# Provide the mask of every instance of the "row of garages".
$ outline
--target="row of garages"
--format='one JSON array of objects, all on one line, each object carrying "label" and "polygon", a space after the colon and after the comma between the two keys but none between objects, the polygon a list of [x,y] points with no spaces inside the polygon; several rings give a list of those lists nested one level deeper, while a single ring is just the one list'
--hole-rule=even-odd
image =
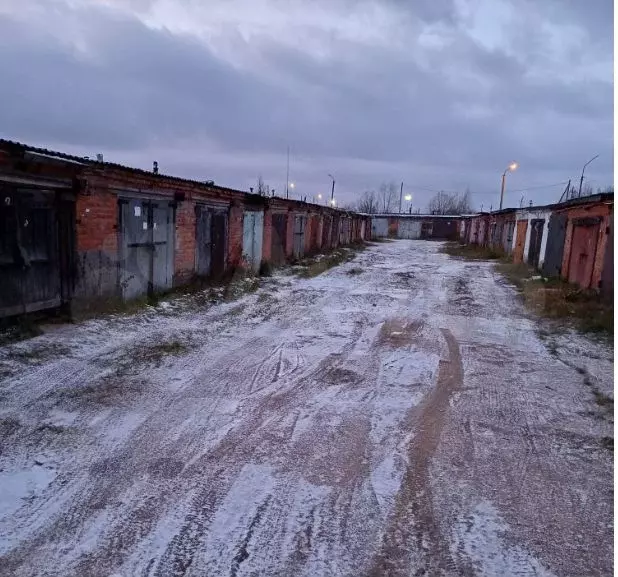
[{"label": "row of garages", "polygon": [[371,238],[427,239],[440,240],[456,240],[459,235],[461,216],[443,215],[377,214],[371,217]]},{"label": "row of garages", "polygon": [[613,293],[613,194],[600,194],[557,204],[523,209],[511,209],[465,217],[460,224],[460,239],[465,243],[491,247],[512,256],[514,263],[524,262],[539,270],[546,278],[559,277],[583,288],[599,290],[609,296]]},{"label": "row of garages", "polygon": [[126,300],[188,284],[200,279],[219,278],[244,270],[256,273],[267,263],[276,266],[302,258],[309,254],[364,240],[370,226],[369,218],[353,213],[291,200],[266,197],[204,183],[40,149],[0,139],[0,317],[68,305],[74,309],[102,305],[109,301]]}]

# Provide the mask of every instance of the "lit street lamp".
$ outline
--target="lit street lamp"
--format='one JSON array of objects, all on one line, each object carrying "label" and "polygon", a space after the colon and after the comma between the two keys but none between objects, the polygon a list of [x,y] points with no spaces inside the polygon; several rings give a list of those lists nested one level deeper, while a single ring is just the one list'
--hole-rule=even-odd
[{"label": "lit street lamp", "polygon": [[331,206],[334,207],[336,206],[336,200],[333,198],[331,198],[330,203]]},{"label": "lit street lamp", "polygon": [[[407,202],[411,202],[412,200],[412,195],[410,194],[406,194],[405,197],[404,197]],[[411,204],[409,207],[409,212],[411,212]]]},{"label": "lit street lamp", "polygon": [[503,201],[505,189],[506,173],[514,171],[518,168],[518,162],[513,162],[506,168],[502,175],[501,187],[500,206],[501,211],[503,206]]}]

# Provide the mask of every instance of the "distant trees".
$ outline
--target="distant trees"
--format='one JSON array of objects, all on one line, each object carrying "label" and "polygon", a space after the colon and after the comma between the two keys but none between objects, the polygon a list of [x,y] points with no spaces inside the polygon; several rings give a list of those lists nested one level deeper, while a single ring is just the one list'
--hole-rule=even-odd
[{"label": "distant trees", "polygon": [[472,211],[471,202],[471,192],[467,189],[463,194],[453,193],[448,193],[441,191],[433,196],[428,205],[428,212],[432,214],[445,215],[456,215],[469,213]]},{"label": "distant trees", "polygon": [[371,214],[397,212],[399,208],[399,188],[395,182],[385,182],[380,185],[378,192],[371,190],[365,191],[355,206],[355,209],[362,213]]},{"label": "distant trees", "polygon": [[269,185],[265,184],[261,175],[258,176],[257,189],[257,193],[261,196],[270,196],[271,193]]},{"label": "distant trees", "polygon": [[379,212],[378,200],[375,191],[365,191],[358,202],[356,208],[359,212],[367,214],[375,214]]},{"label": "distant trees", "polygon": [[385,213],[395,212],[398,211],[399,203],[399,190],[397,185],[394,181],[380,184],[379,193],[378,191],[377,200],[380,212]]}]

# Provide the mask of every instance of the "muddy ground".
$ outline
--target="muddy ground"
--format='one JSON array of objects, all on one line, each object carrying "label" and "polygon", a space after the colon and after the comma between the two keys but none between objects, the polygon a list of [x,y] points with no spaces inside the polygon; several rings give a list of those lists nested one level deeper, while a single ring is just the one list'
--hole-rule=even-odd
[{"label": "muddy ground", "polygon": [[509,285],[487,263],[459,261],[439,252],[439,243],[400,241],[372,246],[353,261],[310,279],[281,275],[265,280],[259,290],[234,301],[216,304],[192,296],[174,300],[136,314],[52,328],[42,336],[0,349],[0,564],[2,576],[371,576],[603,576],[612,574],[613,351],[605,345],[530,317]]}]

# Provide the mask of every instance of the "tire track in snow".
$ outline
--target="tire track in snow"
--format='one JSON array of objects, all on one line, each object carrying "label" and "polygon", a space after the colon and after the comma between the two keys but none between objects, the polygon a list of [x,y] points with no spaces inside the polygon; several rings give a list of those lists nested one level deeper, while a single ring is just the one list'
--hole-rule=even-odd
[{"label": "tire track in snow", "polygon": [[438,519],[434,516],[430,480],[430,464],[439,443],[449,405],[450,398],[463,383],[463,367],[458,343],[449,329],[440,329],[448,345],[449,357],[448,361],[440,361],[437,384],[416,410],[417,416],[413,417],[414,429],[418,432],[409,447],[408,454],[409,461],[395,505],[394,511],[388,521],[381,547],[369,572],[371,577],[408,575],[414,570],[416,575],[438,575],[443,571],[454,567],[447,544],[440,531]]}]

